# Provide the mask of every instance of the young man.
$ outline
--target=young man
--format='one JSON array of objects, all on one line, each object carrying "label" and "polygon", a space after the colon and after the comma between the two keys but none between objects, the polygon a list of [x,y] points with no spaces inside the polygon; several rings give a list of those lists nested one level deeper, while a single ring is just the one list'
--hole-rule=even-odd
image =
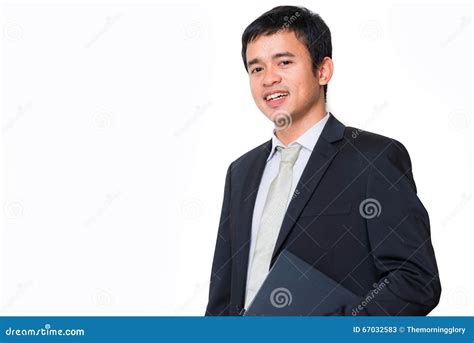
[{"label": "young man", "polygon": [[249,76],[252,95],[257,106],[276,126],[271,140],[250,151],[231,163],[227,172],[224,197],[214,256],[206,316],[239,315],[250,304],[279,254],[284,250],[289,251],[360,297],[360,302],[348,303],[326,315],[426,315],[438,304],[441,290],[435,257],[431,242],[428,214],[417,196],[408,153],[404,146],[396,140],[342,125],[325,107],[327,87],[333,73],[332,50],[330,31],[320,16],[302,7],[280,6],[262,15],[247,27],[242,36],[242,57]]}]

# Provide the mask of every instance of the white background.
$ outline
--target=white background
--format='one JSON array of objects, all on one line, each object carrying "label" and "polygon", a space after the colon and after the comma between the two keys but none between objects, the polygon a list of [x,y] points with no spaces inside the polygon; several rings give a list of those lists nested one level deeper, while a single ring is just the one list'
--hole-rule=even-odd
[{"label": "white background", "polygon": [[[273,126],[254,105],[240,54],[242,32],[249,23],[265,11],[284,3],[272,1],[231,2],[189,1],[185,3],[145,2],[92,2],[77,3],[2,3],[2,83],[1,230],[2,315],[203,315],[207,303],[208,287],[227,166],[236,158],[270,138]],[[431,315],[474,315],[472,195],[472,5],[443,2],[303,1],[297,3],[320,14],[332,31],[335,74],[329,86],[328,109],[345,124],[401,140],[410,152],[418,194],[430,214],[432,236],[443,289],[441,302]]]}]

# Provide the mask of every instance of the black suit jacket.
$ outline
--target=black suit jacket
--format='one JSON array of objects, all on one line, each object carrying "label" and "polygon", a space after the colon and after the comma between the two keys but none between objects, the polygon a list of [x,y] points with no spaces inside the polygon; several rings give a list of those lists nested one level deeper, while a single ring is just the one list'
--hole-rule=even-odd
[{"label": "black suit jacket", "polygon": [[[403,145],[395,140],[379,135],[344,126],[331,114],[304,170],[285,215],[274,250],[271,265],[282,250],[286,248],[360,297],[360,302],[347,304],[331,315],[427,315],[439,302],[441,289],[435,257],[430,237],[430,229],[428,213],[417,196],[409,154]],[[270,140],[240,157],[229,166],[226,177],[224,197],[210,280],[209,299],[205,315],[239,315],[244,304],[253,211],[260,182],[272,144]]]}]

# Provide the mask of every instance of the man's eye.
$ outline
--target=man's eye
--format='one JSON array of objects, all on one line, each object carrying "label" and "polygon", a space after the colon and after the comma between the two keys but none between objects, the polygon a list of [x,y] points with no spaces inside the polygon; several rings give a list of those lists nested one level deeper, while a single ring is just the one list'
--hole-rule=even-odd
[{"label": "man's eye", "polygon": [[285,60],[281,62],[279,62],[285,65],[291,64],[293,62],[291,61]]},{"label": "man's eye", "polygon": [[257,67],[253,69],[252,72],[253,73],[255,73],[260,71],[263,69],[261,67]]}]

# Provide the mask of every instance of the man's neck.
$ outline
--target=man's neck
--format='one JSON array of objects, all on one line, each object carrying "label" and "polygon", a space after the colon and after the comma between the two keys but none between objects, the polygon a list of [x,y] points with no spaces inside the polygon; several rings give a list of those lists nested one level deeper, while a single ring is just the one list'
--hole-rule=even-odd
[{"label": "man's neck", "polygon": [[327,112],[325,110],[313,116],[304,116],[298,120],[293,121],[287,128],[279,130],[278,129],[274,130],[277,137],[286,147],[297,139],[318,122],[325,117]]}]

